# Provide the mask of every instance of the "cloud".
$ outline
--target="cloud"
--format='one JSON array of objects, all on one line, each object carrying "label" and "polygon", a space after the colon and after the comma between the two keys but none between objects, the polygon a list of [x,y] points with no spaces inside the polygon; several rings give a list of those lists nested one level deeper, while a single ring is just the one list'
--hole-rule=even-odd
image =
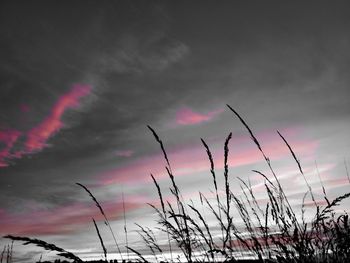
[{"label": "cloud", "polygon": [[116,44],[117,46],[113,52],[99,54],[96,62],[97,70],[106,73],[114,72],[121,73],[132,73],[141,74],[145,72],[159,72],[164,70],[176,63],[180,61],[189,54],[190,50],[188,46],[181,42],[170,40],[165,37],[161,34],[160,34],[152,38],[144,38],[131,35],[122,37]]},{"label": "cloud", "polygon": [[33,152],[42,150],[43,148],[47,146],[47,140],[60,130],[64,125],[61,119],[63,115],[67,109],[77,108],[79,105],[79,100],[90,93],[91,89],[90,85],[75,84],[68,93],[61,96],[52,108],[50,114],[38,125],[32,129],[27,133],[27,139],[25,143],[25,147],[27,152]]},{"label": "cloud", "polygon": [[176,124],[181,125],[191,125],[200,124],[200,123],[209,121],[219,114],[224,111],[221,109],[217,110],[208,112],[207,114],[203,114],[195,112],[191,109],[187,107],[186,107],[179,109],[176,114],[176,121],[175,119]]},{"label": "cloud", "polygon": [[[22,132],[14,129],[11,129],[0,131],[0,141],[4,145],[0,151],[0,167],[4,167],[8,166],[9,160],[15,158],[21,158],[23,155],[37,152],[48,146],[47,141],[57,133],[60,129],[64,127],[64,124],[62,120],[63,115],[67,110],[76,108],[80,106],[80,99],[91,93],[91,86],[84,84],[74,84],[70,90],[59,98],[52,108],[48,116],[40,123],[26,132]],[[22,112],[24,111],[27,113],[28,108],[21,107]],[[23,145],[19,146],[15,144],[22,144],[20,138],[24,139]]]},{"label": "cloud", "polygon": [[[165,177],[165,164],[161,154],[157,154],[140,158],[130,163],[112,170],[103,173],[99,175],[102,185],[106,185],[118,182],[135,183],[139,184],[142,181],[150,181],[149,172],[151,172],[157,177]],[[200,143],[193,145],[189,145],[168,151],[168,155],[172,164],[174,174],[178,176],[188,175],[209,170],[209,165],[205,150],[202,145]],[[229,166],[234,167],[257,163],[263,161],[261,154],[255,147],[247,147],[246,138],[237,136],[231,142],[232,145],[229,156]],[[264,149],[270,158],[276,160],[290,157],[290,153],[288,149],[279,138],[268,135],[268,133],[260,133],[256,135],[264,142]],[[285,129],[282,133],[289,138],[290,142],[292,141],[293,148],[296,153],[302,155],[313,155],[318,145],[318,141],[309,140],[298,138],[299,134],[296,129]],[[224,162],[223,156],[222,141],[220,140],[211,143],[211,149],[215,164],[218,169],[222,169]]]},{"label": "cloud", "polygon": [[[98,221],[103,220],[103,217],[92,201],[88,203],[82,202],[77,202],[63,206],[48,210],[37,210],[15,214],[8,213],[6,210],[0,209],[0,234],[6,234],[10,233],[16,235],[47,235],[72,233],[77,231],[77,227],[83,227],[90,223],[92,217]],[[113,200],[109,201],[99,202],[111,221],[120,218],[124,212],[123,203]],[[147,200],[142,196],[128,196],[124,203],[125,211],[127,212],[146,205]]]}]

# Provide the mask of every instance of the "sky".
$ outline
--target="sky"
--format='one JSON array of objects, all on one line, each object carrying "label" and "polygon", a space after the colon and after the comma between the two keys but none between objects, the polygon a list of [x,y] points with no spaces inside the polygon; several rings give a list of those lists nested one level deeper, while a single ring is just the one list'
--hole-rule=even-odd
[{"label": "sky", "polygon": [[[40,238],[69,250],[84,258],[101,258],[103,254],[91,218],[96,219],[109,251],[115,253],[112,238],[91,198],[75,182],[85,184],[102,204],[121,245],[125,243],[123,197],[130,245],[145,254],[149,253],[135,231],[135,223],[155,228],[157,216],[147,203],[160,205],[150,176],[151,172],[158,181],[168,201],[175,201],[169,192],[170,181],[166,175],[165,162],[160,148],[147,126],[151,126],[163,141],[177,182],[185,199],[198,202],[198,191],[209,194],[213,189],[207,156],[200,139],[204,139],[212,150],[222,192],[223,147],[226,136],[232,131],[229,156],[229,179],[234,191],[240,192],[238,177],[250,181],[258,194],[262,187],[263,179],[252,172],[253,168],[268,173],[268,167],[244,127],[226,105],[233,107],[247,121],[269,156],[293,205],[299,210],[301,200],[307,188],[288,150],[276,131],[280,131],[286,138],[299,158],[309,182],[321,203],[322,194],[316,166],[329,196],[350,191],[346,170],[350,149],[349,133],[350,123],[350,51],[350,22],[348,1],[265,1],[0,1],[0,236],[8,234]],[[26,262],[55,256],[37,248],[14,243],[14,262]],[[0,250],[10,242],[6,239],[0,239]],[[214,228],[216,223],[208,214],[208,222]],[[339,209],[347,209],[350,204],[345,204]]]}]

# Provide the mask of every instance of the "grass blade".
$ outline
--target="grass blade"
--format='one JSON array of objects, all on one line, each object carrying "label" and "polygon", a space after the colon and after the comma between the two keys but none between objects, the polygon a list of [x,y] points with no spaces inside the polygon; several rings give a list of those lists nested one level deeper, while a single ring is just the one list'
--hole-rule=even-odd
[{"label": "grass blade", "polygon": [[102,247],[103,249],[105,259],[107,262],[107,250],[105,246],[101,235],[95,220],[93,219],[92,218],[96,231],[98,236]]}]

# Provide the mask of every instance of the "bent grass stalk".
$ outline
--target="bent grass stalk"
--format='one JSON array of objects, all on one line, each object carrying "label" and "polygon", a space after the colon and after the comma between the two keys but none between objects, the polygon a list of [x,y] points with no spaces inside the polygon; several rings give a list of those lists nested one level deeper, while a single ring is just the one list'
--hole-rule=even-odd
[{"label": "bent grass stalk", "polygon": [[93,219],[92,218],[97,234],[102,247],[104,253],[105,261],[107,261],[107,250],[105,246],[101,235],[98,227],[95,220]]},{"label": "bent grass stalk", "polygon": [[81,187],[87,192],[94,202],[95,204],[98,208],[101,214],[104,218],[105,219],[105,223],[109,229],[111,234],[112,234],[113,239],[117,248],[118,252],[123,260],[122,254],[118,243],[116,239],[115,235],[111,227],[108,219],[102,207],[98,201],[92,193],[87,187],[80,183],[76,183],[77,185]]},{"label": "bent grass stalk", "polygon": [[148,125],[148,128],[152,133],[154,137],[159,144],[167,164],[166,169],[168,175],[171,181],[172,185],[172,189],[170,189],[172,193],[176,199],[177,203],[177,208],[180,214],[184,215],[181,221],[179,220],[176,222],[181,231],[180,231],[182,242],[178,245],[181,245],[185,252],[184,254],[188,263],[192,263],[192,247],[191,243],[190,232],[187,220],[184,219],[187,213],[183,204],[184,200],[175,181],[167,153],[166,153],[163,142],[153,128]]},{"label": "bent grass stalk", "polygon": [[4,236],[4,238],[6,238],[10,239],[14,241],[20,241],[24,242],[23,245],[33,244],[37,246],[45,249],[45,250],[58,252],[57,255],[73,260],[75,262],[84,262],[80,258],[72,253],[65,250],[53,244],[51,244],[39,239],[35,239],[27,237],[15,236],[9,235]]}]

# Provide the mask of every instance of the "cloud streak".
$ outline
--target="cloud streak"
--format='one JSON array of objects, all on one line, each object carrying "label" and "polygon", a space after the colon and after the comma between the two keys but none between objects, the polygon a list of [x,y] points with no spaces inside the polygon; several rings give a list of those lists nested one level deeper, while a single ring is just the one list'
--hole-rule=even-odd
[{"label": "cloud streak", "polygon": [[[0,151],[0,167],[5,167],[9,165],[9,160],[16,158],[20,158],[24,155],[38,152],[48,146],[47,141],[63,128],[64,124],[62,118],[65,112],[69,109],[74,109],[80,106],[80,99],[90,94],[92,86],[84,84],[74,84],[69,91],[61,96],[52,107],[48,116],[41,122],[28,131],[26,132],[22,132],[15,129],[11,129],[0,131],[0,142],[4,145]],[[20,138],[23,138],[24,143],[21,142]],[[17,143],[19,147],[16,147]]]},{"label": "cloud streak", "polygon": [[91,87],[88,85],[79,84],[75,84],[68,93],[61,96],[52,108],[50,114],[38,125],[32,129],[27,133],[27,139],[25,143],[26,152],[34,152],[42,150],[43,148],[47,146],[47,140],[60,130],[64,125],[61,119],[66,110],[76,108],[80,105],[79,100],[83,97],[87,95],[91,92]]},{"label": "cloud streak", "polygon": [[175,121],[177,125],[194,125],[198,124],[212,120],[212,119],[223,111],[222,109],[211,111],[205,114],[200,114],[202,113],[195,112],[191,109],[187,107],[183,107],[177,111]]},{"label": "cloud streak", "polygon": [[[128,164],[101,174],[101,184],[104,185],[112,184],[117,182],[134,183],[146,182],[150,180],[149,171],[158,177],[165,177],[166,173],[164,167],[164,161],[161,154],[157,154],[150,156],[140,158]],[[184,147],[168,151],[168,155],[171,160],[174,174],[178,176],[187,175],[209,170],[209,166],[206,154],[202,146],[199,143],[195,145],[187,145]],[[229,166],[234,167],[257,163],[263,161],[260,152],[255,148],[251,147],[247,148],[242,142],[246,142],[245,137],[237,138],[233,140],[229,160]],[[264,141],[265,151],[272,159],[277,160],[290,157],[290,153],[287,148],[278,138],[274,138],[262,133],[257,135]],[[313,156],[318,145],[318,141],[296,139],[297,134],[295,129],[286,130],[285,129],[284,134],[289,134],[293,142],[293,148],[296,153],[304,156],[309,155]],[[218,169],[222,169],[224,162],[223,157],[222,140],[212,143],[212,153],[214,157],[214,161]]]},{"label": "cloud streak", "polygon": [[[104,220],[98,209],[91,203],[78,202],[48,210],[37,210],[16,214],[12,214],[0,209],[0,234],[8,234],[8,233],[20,235],[47,235],[72,233],[77,231],[77,227],[85,226],[91,223],[91,218],[95,218],[97,221]],[[117,202],[114,200],[108,201],[100,202],[110,220],[115,220],[121,217],[124,212],[122,202]],[[145,205],[146,200],[142,197],[133,196],[129,196],[127,201],[124,203],[126,212],[130,211]]]}]

